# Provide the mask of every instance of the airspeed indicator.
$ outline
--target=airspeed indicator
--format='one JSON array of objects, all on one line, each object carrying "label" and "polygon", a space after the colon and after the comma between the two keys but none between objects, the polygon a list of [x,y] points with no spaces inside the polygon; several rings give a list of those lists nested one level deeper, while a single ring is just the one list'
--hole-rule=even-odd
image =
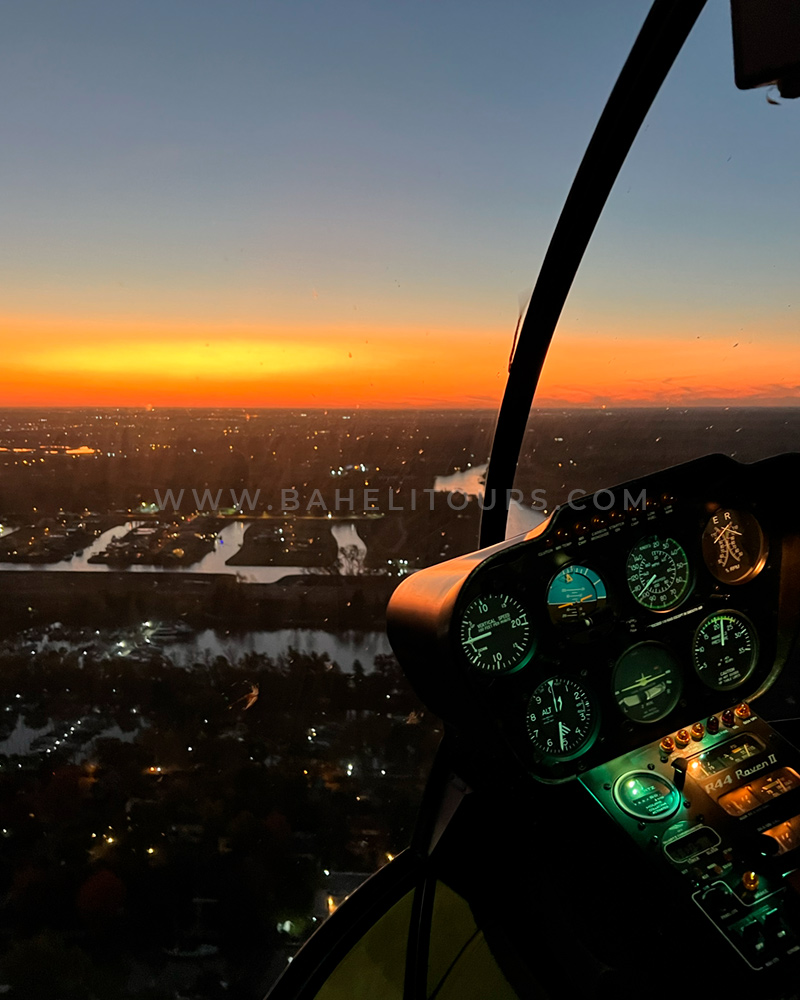
[{"label": "airspeed indicator", "polygon": [[683,547],[673,538],[652,535],[642,539],[630,552],[626,564],[626,577],[631,594],[640,605],[649,610],[659,612],[669,611],[678,606],[689,594],[691,582],[689,560]]}]

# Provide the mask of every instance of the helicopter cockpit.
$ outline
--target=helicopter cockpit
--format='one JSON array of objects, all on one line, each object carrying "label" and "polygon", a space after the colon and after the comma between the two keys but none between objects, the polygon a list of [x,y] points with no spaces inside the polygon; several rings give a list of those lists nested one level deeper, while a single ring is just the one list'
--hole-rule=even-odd
[{"label": "helicopter cockpit", "polygon": [[[515,478],[534,389],[579,262],[629,147],[703,4],[655,3],[610,99],[566,203],[515,345],[487,477],[480,549],[410,575],[395,591],[388,608],[388,637],[413,688],[447,727],[410,856],[395,859],[398,888],[386,915],[406,944],[395,972],[382,969],[381,989],[398,996],[671,996],[681,991],[737,985],[765,997],[795,997],[800,960],[800,752],[790,743],[791,726],[770,725],[770,711],[794,705],[800,597],[800,534],[785,489],[799,477],[800,455],[790,452],[751,463],[712,452],[626,481],[605,480],[600,489],[566,489],[556,510],[524,533],[507,535],[509,508],[537,498],[533,479]],[[739,87],[777,85],[782,98],[795,96],[800,35],[788,10],[776,14],[774,48],[769,48],[767,16],[753,5],[732,4]],[[335,997],[370,987],[370,947],[353,933],[324,978],[319,950],[291,971],[273,995]],[[379,928],[378,875],[364,900]],[[372,949],[389,948],[373,928],[373,938]]]},{"label": "helicopter cockpit", "polygon": [[792,500],[800,459],[800,346],[797,323],[798,0],[733,0],[733,67],[728,6],[693,0],[639,0],[419,4],[140,0],[135,4],[30,0],[4,9],[0,48],[2,151],[0,501],[0,994],[19,1000],[517,1000],[575,997],[626,1000],[735,989],[768,1000],[796,999],[800,953],[800,728],[797,707],[800,534]]}]

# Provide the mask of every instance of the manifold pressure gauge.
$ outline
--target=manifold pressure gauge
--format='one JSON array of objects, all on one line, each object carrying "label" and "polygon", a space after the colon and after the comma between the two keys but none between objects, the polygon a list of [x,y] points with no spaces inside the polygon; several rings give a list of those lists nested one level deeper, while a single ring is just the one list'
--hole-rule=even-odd
[{"label": "manifold pressure gauge", "polygon": [[768,553],[767,541],[759,523],[751,513],[720,507],[709,520],[702,535],[702,549],[706,566],[715,578],[721,582],[735,585],[744,583],[756,576],[764,566]]},{"label": "manifold pressure gauge", "polygon": [[748,618],[739,612],[731,610],[723,610],[712,614],[702,621],[695,632],[692,651],[694,667],[701,680],[710,688],[720,691],[733,689],[746,681],[755,669],[758,658],[758,642],[755,628]]},{"label": "manifold pressure gauge", "polygon": [[535,649],[535,642],[531,625],[526,609],[516,597],[502,593],[488,593],[473,600],[462,613],[458,635],[459,648],[471,666],[480,671],[490,674],[506,674],[519,670],[529,662]]}]

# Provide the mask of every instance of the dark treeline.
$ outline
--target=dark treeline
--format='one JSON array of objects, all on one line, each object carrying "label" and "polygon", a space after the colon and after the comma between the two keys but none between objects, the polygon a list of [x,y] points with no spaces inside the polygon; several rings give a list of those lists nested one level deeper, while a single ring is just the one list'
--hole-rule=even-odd
[{"label": "dark treeline", "polygon": [[383,629],[385,622],[385,607],[399,579],[387,577],[344,577],[337,574],[290,577],[280,584],[240,584],[234,576],[128,573],[0,572],[0,588],[4,596],[0,606],[0,633],[58,621],[71,625],[114,626],[123,627],[151,618],[161,621],[183,620],[196,628],[267,629],[290,627],[323,628],[329,631]]},{"label": "dark treeline", "polygon": [[274,969],[324,915],[327,870],[371,872],[407,844],[421,787],[438,735],[438,725],[409,693],[393,657],[380,657],[369,674],[359,664],[347,675],[326,657],[289,651],[276,661],[253,653],[232,664],[222,657],[180,671],[155,653],[150,663],[121,663],[111,655],[95,659],[65,650],[36,653],[7,644],[0,656],[0,739],[10,751],[23,728],[39,732],[25,753],[0,756],[0,890],[7,903],[0,913],[3,954],[0,969],[14,996],[84,1000],[136,997],[168,999],[176,968],[199,997],[260,998]]}]

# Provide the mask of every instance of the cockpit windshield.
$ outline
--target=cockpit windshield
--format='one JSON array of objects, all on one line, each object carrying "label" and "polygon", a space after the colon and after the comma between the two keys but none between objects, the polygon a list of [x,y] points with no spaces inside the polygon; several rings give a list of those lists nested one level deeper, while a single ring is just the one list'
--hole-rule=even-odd
[{"label": "cockpit windshield", "polygon": [[[410,689],[384,633],[386,603],[404,577],[477,548],[488,458],[519,312],[524,306],[581,154],[647,11],[637,2],[363,4],[138,1],[133,6],[34,0],[5,10],[0,38],[0,180],[6,203],[0,241],[0,695],[0,992],[25,999],[259,1000],[309,937],[354,889],[406,847],[443,726]],[[525,530],[567,499],[717,450],[745,461],[800,447],[797,269],[797,108],[733,90],[727,12],[709,6],[658,100],[617,184],[563,314],[520,453],[510,532]]]},{"label": "cockpit windshield", "polygon": [[723,5],[707,5],[655,101],[615,185],[568,298],[537,390],[514,484],[524,504],[542,513],[574,497],[717,451],[747,462],[800,447],[797,374],[800,370],[797,276],[800,259],[800,206],[795,195],[798,153],[797,108],[774,90],[737,91],[732,84],[730,15]]}]

